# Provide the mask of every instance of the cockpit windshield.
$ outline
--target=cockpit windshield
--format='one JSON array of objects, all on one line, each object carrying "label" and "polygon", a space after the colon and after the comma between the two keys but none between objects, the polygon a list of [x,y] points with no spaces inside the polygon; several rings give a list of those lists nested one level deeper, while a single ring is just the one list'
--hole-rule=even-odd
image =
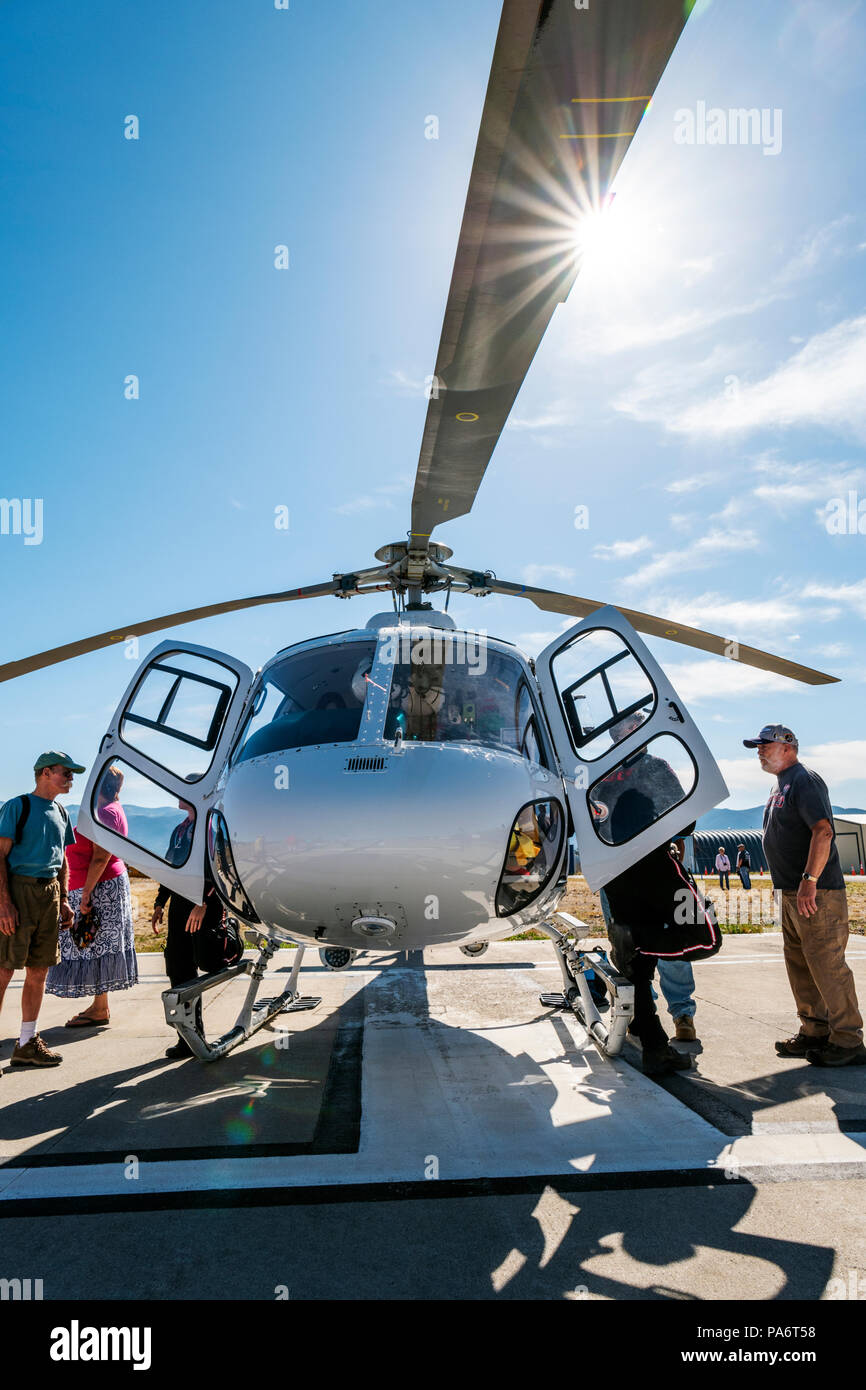
[{"label": "cockpit windshield", "polygon": [[384,738],[395,739],[399,730],[406,741],[435,742],[461,741],[508,749],[546,767],[534,704],[523,668],[515,658],[489,646],[482,635],[438,633],[430,637],[410,638],[403,632],[395,642],[394,664]]},{"label": "cockpit windshield", "polygon": [[235,763],[292,748],[353,741],[358,737],[369,675],[375,654],[375,638],[314,648],[288,656],[267,670],[233,759]]}]

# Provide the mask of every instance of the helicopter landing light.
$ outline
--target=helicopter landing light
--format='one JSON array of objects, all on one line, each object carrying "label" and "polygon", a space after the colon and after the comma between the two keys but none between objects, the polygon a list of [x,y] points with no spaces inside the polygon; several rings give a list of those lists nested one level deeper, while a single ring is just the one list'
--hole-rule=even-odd
[{"label": "helicopter landing light", "polygon": [[361,935],[373,940],[387,940],[396,932],[397,924],[391,919],[379,917],[359,917],[352,921],[352,930]]}]

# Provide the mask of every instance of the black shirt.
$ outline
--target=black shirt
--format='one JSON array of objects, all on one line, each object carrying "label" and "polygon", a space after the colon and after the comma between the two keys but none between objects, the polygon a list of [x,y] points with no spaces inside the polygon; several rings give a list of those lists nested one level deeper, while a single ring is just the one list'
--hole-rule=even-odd
[{"label": "black shirt", "polygon": [[[813,825],[825,818],[833,828],[833,812],[826,784],[818,774],[796,762],[777,776],[778,785],[766,802],[763,821],[763,844],[774,888],[786,891],[797,891],[806,868]],[[826,865],[817,882],[817,889],[838,889],[846,887],[834,838]]]}]

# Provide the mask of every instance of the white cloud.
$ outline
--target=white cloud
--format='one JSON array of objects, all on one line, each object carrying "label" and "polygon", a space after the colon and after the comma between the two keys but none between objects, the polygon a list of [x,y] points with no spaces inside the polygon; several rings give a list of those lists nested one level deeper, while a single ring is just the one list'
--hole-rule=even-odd
[{"label": "white cloud", "polygon": [[579,620],[569,617],[562,620],[559,628],[552,630],[532,630],[521,633],[514,639],[518,648],[530,655],[535,656],[559,637]]},{"label": "white cloud", "polygon": [[665,552],[658,555],[631,575],[624,578],[622,582],[627,586],[641,587],[689,570],[707,568],[717,563],[722,563],[730,554],[757,548],[759,544],[759,537],[751,531],[717,531],[710,535],[699,536],[680,546],[672,546]]},{"label": "white cloud", "polygon": [[736,495],[728,499],[724,506],[717,511],[710,514],[710,520],[729,523],[735,520],[739,520],[753,509],[750,499],[741,493],[737,493]]},{"label": "white cloud", "polygon": [[775,283],[781,286],[793,284],[810,274],[832,255],[838,256],[845,248],[839,244],[839,232],[852,222],[851,214],[847,214],[830,222],[816,232],[808,235],[803,241],[799,249],[782,268],[775,278]]},{"label": "white cloud", "polygon": [[657,348],[659,344],[704,332],[729,319],[748,316],[773,303],[780,295],[774,293],[760,296],[744,303],[723,305],[719,296],[714,305],[704,305],[662,318],[650,313],[643,319],[630,321],[608,317],[578,331],[575,341],[575,353],[578,358],[597,358],[599,354],[608,355],[628,350],[650,346]]},{"label": "white cloud", "polygon": [[384,384],[404,395],[425,395],[427,384],[426,380],[411,377],[401,369],[392,369],[389,376],[385,380]]},{"label": "white cloud", "polygon": [[835,605],[840,603],[850,608],[862,618],[866,618],[866,579],[849,584],[832,584],[808,583],[803,590],[803,597],[808,599],[829,600]]},{"label": "white cloud", "polygon": [[394,506],[391,496],[408,497],[411,481],[407,475],[401,475],[400,477],[377,487],[371,492],[343,502],[332,510],[341,515],[351,515],[376,509],[393,510]]},{"label": "white cloud", "polygon": [[[765,458],[755,465],[757,471],[773,479],[752,489],[752,497],[783,512],[794,506],[822,502],[825,506],[829,500],[855,490],[866,482],[866,470],[841,464],[831,466],[826,463],[816,462],[787,463],[777,459]],[[826,518],[825,513],[819,509],[817,516],[823,525]]]},{"label": "white cloud", "polygon": [[838,803],[838,797],[834,790],[834,785],[846,782],[862,780],[866,766],[866,740],[848,740],[811,745],[800,750],[800,759],[807,766],[818,772],[827,783],[831,793],[831,800]]},{"label": "white cloud", "polygon": [[649,537],[643,536],[636,539],[615,541],[609,545],[600,544],[593,549],[593,557],[598,559],[617,560],[630,557],[652,547]]},{"label": "white cloud", "polygon": [[525,417],[514,416],[509,418],[505,425],[506,430],[521,431],[541,431],[560,428],[574,424],[575,419],[573,407],[560,403],[555,403],[546,412],[542,412],[535,416]]},{"label": "white cloud", "polygon": [[333,510],[342,515],[350,515],[378,508],[389,508],[394,505],[387,500],[370,494],[342,503]]},{"label": "white cloud", "polygon": [[761,381],[744,385],[731,394],[720,393],[709,399],[676,413],[658,415],[672,432],[718,437],[765,428],[820,427],[866,439],[866,316],[858,316],[812,337],[792,358]]},{"label": "white cloud", "polygon": [[790,597],[736,599],[717,592],[708,591],[697,595],[672,595],[661,592],[641,596],[641,609],[685,625],[695,627],[725,637],[752,637],[751,645],[771,650],[781,628],[804,617],[802,604]]},{"label": "white cloud", "polygon": [[[840,795],[838,788],[846,783],[861,782],[866,764],[866,740],[843,740],[801,747],[799,753],[800,761],[820,775],[828,785],[831,801],[836,804],[845,803],[849,798]],[[733,799],[751,798],[752,803],[765,800],[775,783],[775,778],[762,771],[755,754],[748,758],[717,759],[718,763]]]},{"label": "white cloud", "polygon": [[523,567],[522,576],[524,583],[534,586],[547,587],[554,582],[561,584],[571,582],[575,577],[575,569],[555,564],[529,564]]},{"label": "white cloud", "polygon": [[686,285],[690,286],[711,273],[714,268],[714,257],[710,255],[702,258],[687,259],[683,261],[681,267],[686,273]]},{"label": "white cloud", "polygon": [[[729,392],[737,388],[740,377],[734,373],[743,373],[752,361],[753,349],[739,342],[735,352],[718,344],[703,358],[677,356],[642,368],[631,378],[628,385],[613,401],[613,409],[640,421],[650,421],[666,424],[689,407],[702,392],[723,388]],[[712,480],[713,474],[700,475]]]},{"label": "white cloud", "polygon": [[764,772],[757,760],[757,755],[750,759],[744,758],[717,759],[718,764],[733,800],[752,805],[766,801],[771,789],[775,786],[775,778]]},{"label": "white cloud", "polygon": [[664,667],[666,675],[687,705],[698,704],[707,700],[728,700],[790,689],[790,682],[788,678],[731,660],[711,657],[678,663],[665,662]]},{"label": "white cloud", "polygon": [[695,491],[719,482],[718,473],[706,473],[677,479],[665,485],[665,490],[675,494],[681,494]]}]

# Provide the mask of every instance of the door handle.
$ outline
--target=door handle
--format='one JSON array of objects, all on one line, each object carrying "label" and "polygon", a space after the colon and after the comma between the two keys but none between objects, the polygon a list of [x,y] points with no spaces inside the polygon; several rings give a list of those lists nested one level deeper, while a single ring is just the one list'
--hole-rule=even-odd
[{"label": "door handle", "polygon": [[684,717],[676,703],[670,699],[668,702],[669,708],[674,711],[669,717],[671,720],[675,720],[682,724],[685,722]]}]

